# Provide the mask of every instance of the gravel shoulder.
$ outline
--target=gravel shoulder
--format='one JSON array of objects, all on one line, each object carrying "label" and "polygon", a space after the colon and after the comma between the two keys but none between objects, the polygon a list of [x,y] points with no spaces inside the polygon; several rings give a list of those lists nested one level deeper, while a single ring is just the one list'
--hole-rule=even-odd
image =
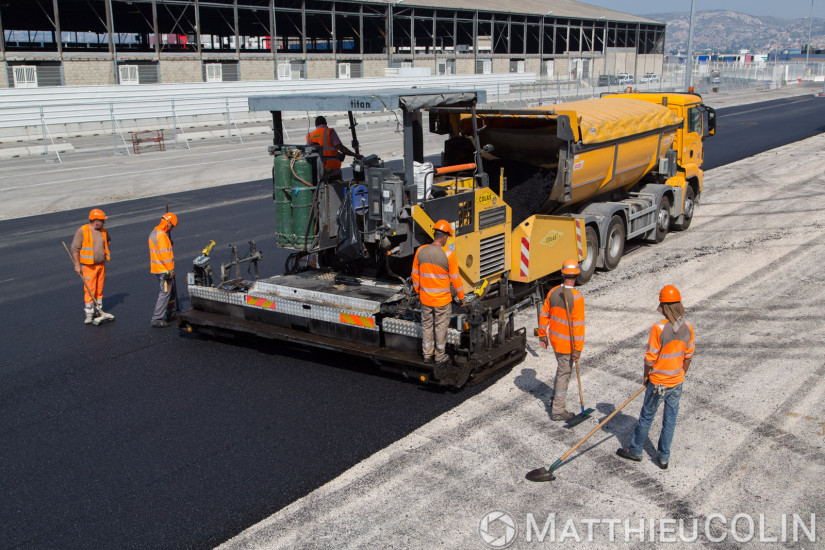
[{"label": "gravel shoulder", "polygon": [[[615,272],[600,272],[582,289],[587,309],[587,341],[581,363],[586,404],[599,412],[572,432],[548,420],[555,361],[530,337],[527,359],[485,391],[359,464],[336,479],[226,542],[221,548],[485,548],[479,531],[481,519],[492,510],[506,511],[517,529],[510,548],[558,547],[571,548],[658,547],[672,535],[678,547],[711,546],[720,536],[727,547],[816,547],[825,539],[825,528],[815,524],[812,544],[799,523],[811,528],[811,513],[825,519],[821,482],[825,477],[825,373],[821,305],[825,299],[825,197],[821,194],[825,136],[819,136],[707,172],[703,197],[689,231],[670,234],[662,244],[630,249]],[[616,458],[615,449],[628,444],[642,401],[638,397],[566,461],[553,483],[531,483],[524,478],[529,470],[553,462],[640,387],[644,346],[650,325],[660,319],[656,311],[658,290],[667,283],[679,286],[696,333],[696,354],[685,383],[669,471],[655,465],[655,444],[661,421],[661,411],[654,422],[641,464]],[[503,522],[489,523],[489,534],[507,536]],[[523,312],[519,323],[532,329],[535,313]],[[698,537],[690,543],[693,519],[698,523]],[[573,381],[567,407],[575,409]],[[319,466],[335,457],[319,457]]]}]

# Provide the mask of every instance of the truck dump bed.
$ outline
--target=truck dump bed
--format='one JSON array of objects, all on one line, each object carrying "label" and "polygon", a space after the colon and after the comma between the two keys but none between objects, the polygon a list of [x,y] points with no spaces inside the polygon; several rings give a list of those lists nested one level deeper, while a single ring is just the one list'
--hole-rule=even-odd
[{"label": "truck dump bed", "polygon": [[[503,198],[513,207],[515,224],[530,215],[562,212],[567,208],[620,189],[629,189],[654,167],[672,145],[676,130],[684,120],[663,105],[622,97],[607,97],[526,109],[513,116],[504,112],[478,113],[484,128],[478,132],[481,146],[492,146],[492,152],[484,158],[493,162],[499,161],[508,180],[508,189]],[[565,117],[569,122],[574,138],[569,141],[559,137],[559,117]]]}]

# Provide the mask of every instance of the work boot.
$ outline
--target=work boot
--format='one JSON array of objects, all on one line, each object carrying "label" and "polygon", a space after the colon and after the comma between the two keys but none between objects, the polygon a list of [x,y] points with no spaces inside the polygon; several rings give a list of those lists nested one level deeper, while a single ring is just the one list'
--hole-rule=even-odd
[{"label": "work boot", "polygon": [[643,457],[635,455],[630,452],[629,448],[619,448],[616,452],[617,455],[623,458],[633,461],[640,462]]},{"label": "work boot", "polygon": [[662,462],[660,458],[660,457],[657,456],[657,463],[660,468],[660,469],[664,470],[668,469],[668,462]]},{"label": "work boot", "polygon": [[551,414],[551,420],[554,421],[565,421],[565,422],[570,420],[576,416],[573,412],[565,411],[558,414]]},{"label": "work boot", "polygon": [[87,310],[85,319],[84,324],[92,324],[94,320],[94,312],[88,312]]},{"label": "work boot", "polygon": [[162,320],[151,321],[151,326],[155,328],[164,328],[169,326],[169,322]]},{"label": "work boot", "polygon": [[443,359],[435,363],[434,368],[434,373],[437,379],[444,380],[448,377],[449,367],[451,363],[449,359]]}]

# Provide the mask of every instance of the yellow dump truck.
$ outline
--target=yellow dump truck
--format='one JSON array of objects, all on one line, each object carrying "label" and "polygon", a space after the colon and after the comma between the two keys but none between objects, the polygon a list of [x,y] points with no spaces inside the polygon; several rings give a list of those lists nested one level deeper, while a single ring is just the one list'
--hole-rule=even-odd
[{"label": "yellow dump truck", "polygon": [[[480,110],[476,113],[480,148],[484,151],[485,167],[489,173],[504,173],[503,184],[499,187],[491,185],[514,210],[514,225],[534,214],[547,214],[576,217],[584,222],[588,253],[582,264],[581,283],[589,280],[596,268],[613,269],[619,264],[626,240],[637,238],[660,243],[670,229],[684,230],[688,228],[702,191],[703,140],[715,132],[715,111],[702,103],[702,97],[692,93],[637,93],[607,94],[599,98],[520,110]],[[459,133],[469,137],[472,121],[466,114],[460,121]],[[514,270],[513,281],[530,280]]]}]

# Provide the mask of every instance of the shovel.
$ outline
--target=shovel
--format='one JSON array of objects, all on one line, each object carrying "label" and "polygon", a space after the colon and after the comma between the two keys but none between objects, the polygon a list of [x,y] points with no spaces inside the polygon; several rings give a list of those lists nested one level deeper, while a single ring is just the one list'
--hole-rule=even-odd
[{"label": "shovel", "polygon": [[536,482],[542,482],[555,480],[556,478],[553,473],[563,462],[567,458],[580,446],[595,433],[599,430],[609,421],[634,399],[648,387],[644,385],[607,417],[603,421],[550,466],[549,468],[543,467],[532,470],[526,475],[526,479]]},{"label": "shovel", "polygon": [[566,423],[569,428],[573,428],[588,418],[596,410],[592,408],[585,409],[583,402],[583,398],[581,381],[578,361],[575,361],[575,368],[577,376],[579,394],[580,398],[581,412],[566,422]]},{"label": "shovel", "polygon": [[[580,399],[581,412],[566,422],[568,428],[573,428],[588,418],[595,410],[591,408],[585,409],[583,399],[582,386],[578,361],[575,361],[575,368],[577,376],[578,388]],[[565,305],[570,333],[571,351],[571,361],[572,359],[572,351],[574,348],[574,339],[572,323],[572,317],[565,290],[562,287],[562,293]]]}]

